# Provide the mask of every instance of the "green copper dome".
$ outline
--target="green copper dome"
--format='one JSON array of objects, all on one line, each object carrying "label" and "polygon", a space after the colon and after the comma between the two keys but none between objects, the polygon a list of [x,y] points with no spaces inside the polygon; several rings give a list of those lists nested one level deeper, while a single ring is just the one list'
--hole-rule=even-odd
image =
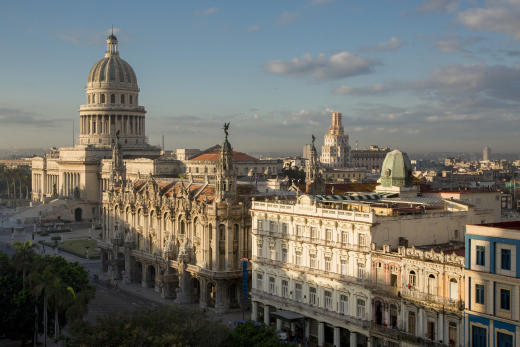
[{"label": "green copper dome", "polygon": [[401,187],[408,187],[412,186],[412,168],[411,163],[406,153],[404,153],[398,150],[391,151],[386,156],[382,166],[381,175],[381,186],[386,187],[398,186]]}]

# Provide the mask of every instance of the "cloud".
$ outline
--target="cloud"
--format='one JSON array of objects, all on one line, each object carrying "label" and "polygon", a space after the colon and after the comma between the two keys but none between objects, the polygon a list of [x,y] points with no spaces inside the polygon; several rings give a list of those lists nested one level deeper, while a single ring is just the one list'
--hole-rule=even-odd
[{"label": "cloud", "polygon": [[300,14],[297,12],[292,12],[284,11],[286,12],[282,12],[278,18],[278,24],[281,25],[285,25],[294,22],[300,18]]},{"label": "cloud", "polygon": [[377,95],[391,92],[396,90],[389,89],[386,85],[380,84],[376,84],[366,87],[354,87],[346,85],[342,85],[334,89],[333,93],[337,95],[363,96]]},{"label": "cloud", "polygon": [[517,19],[520,18],[520,10],[517,8],[472,8],[459,13],[458,17],[459,21],[467,27],[474,30],[497,32],[501,32],[513,36],[516,40],[520,39],[520,21]]},{"label": "cloud", "polygon": [[289,61],[274,60],[267,63],[265,68],[269,72],[277,75],[299,77],[310,76],[317,80],[329,80],[340,79],[369,73],[373,72],[374,67],[380,63],[377,60],[361,57],[346,51],[342,51],[329,57],[321,52],[315,59],[308,53],[300,58],[294,58]]},{"label": "cloud", "polygon": [[260,26],[256,24],[252,25],[244,29],[245,32],[256,32],[260,30]]},{"label": "cloud", "polygon": [[449,53],[471,53],[466,47],[478,42],[484,40],[484,38],[476,36],[470,37],[463,39],[455,35],[449,35],[435,42],[434,45],[436,48],[442,52]]},{"label": "cloud", "polygon": [[359,48],[360,51],[365,52],[375,52],[394,51],[403,46],[404,43],[398,38],[396,37],[392,37],[388,40],[383,42],[381,42],[374,46],[363,46]]},{"label": "cloud", "polygon": [[423,13],[442,12],[452,12],[456,11],[460,4],[460,0],[425,0],[421,5],[418,10]]},{"label": "cloud", "polygon": [[128,32],[124,31],[117,27],[115,27],[102,32],[102,31],[93,32],[89,31],[80,31],[76,30],[68,31],[64,33],[57,33],[57,38],[65,42],[76,44],[89,46],[94,45],[99,45],[100,42],[104,42],[106,39],[112,32],[117,35],[119,40],[123,40],[127,42],[132,41],[132,36]]},{"label": "cloud", "polygon": [[221,10],[219,8],[211,7],[210,8],[206,8],[201,11],[202,14],[207,15],[212,15],[217,13]]},{"label": "cloud", "polygon": [[29,111],[19,108],[0,107],[0,122],[3,127],[16,126],[16,127],[21,126],[31,127],[46,128],[56,127],[65,119],[52,119],[42,115]]},{"label": "cloud", "polygon": [[334,0],[310,0],[310,4],[313,5],[321,5],[328,4],[334,2]]}]

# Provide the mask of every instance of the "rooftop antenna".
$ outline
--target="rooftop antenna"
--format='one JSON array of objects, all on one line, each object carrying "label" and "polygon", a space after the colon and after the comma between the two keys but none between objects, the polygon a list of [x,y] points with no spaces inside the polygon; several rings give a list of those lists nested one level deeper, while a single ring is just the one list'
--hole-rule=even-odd
[{"label": "rooftop antenna", "polygon": [[164,139],[164,135],[162,135],[162,147],[163,153],[165,150]]},{"label": "rooftop antenna", "polygon": [[73,118],[72,123],[73,123],[72,126],[72,141],[73,139],[72,143],[73,145],[72,147],[76,146],[75,145],[74,126],[75,128],[75,121]]}]

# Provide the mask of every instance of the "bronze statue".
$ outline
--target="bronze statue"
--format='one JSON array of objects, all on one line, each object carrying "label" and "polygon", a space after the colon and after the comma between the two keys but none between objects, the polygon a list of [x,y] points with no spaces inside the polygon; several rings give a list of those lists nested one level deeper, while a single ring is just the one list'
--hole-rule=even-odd
[{"label": "bronze statue", "polygon": [[225,133],[225,137],[227,140],[228,136],[228,131],[230,124],[230,122],[226,123],[224,123],[223,129]]},{"label": "bronze statue", "polygon": [[314,148],[315,139],[316,139],[314,135],[312,133],[311,137],[312,135],[312,145]]}]

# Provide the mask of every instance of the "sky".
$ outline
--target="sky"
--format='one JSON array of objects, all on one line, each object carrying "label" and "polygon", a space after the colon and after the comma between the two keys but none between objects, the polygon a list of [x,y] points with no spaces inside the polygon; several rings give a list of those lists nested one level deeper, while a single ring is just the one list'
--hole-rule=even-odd
[{"label": "sky", "polygon": [[76,137],[79,130],[79,105],[86,103],[85,88],[89,70],[104,54],[106,37],[112,26],[119,41],[120,55],[135,69],[140,89],[140,103],[147,109],[147,134],[151,144],[160,144],[164,134],[166,149],[185,148],[205,148],[222,141],[222,124],[231,121],[230,140],[238,151],[298,153],[314,133],[320,143],[328,129],[332,111],[340,111],[352,146],[366,147],[372,144],[391,147],[414,153],[444,151],[478,152],[487,144],[495,152],[517,152],[520,144],[520,0],[429,0],[417,1],[399,0],[346,1],[337,0],[265,1],[44,1],[14,1],[0,3],[0,148],[30,148],[72,145],[74,120]]}]

